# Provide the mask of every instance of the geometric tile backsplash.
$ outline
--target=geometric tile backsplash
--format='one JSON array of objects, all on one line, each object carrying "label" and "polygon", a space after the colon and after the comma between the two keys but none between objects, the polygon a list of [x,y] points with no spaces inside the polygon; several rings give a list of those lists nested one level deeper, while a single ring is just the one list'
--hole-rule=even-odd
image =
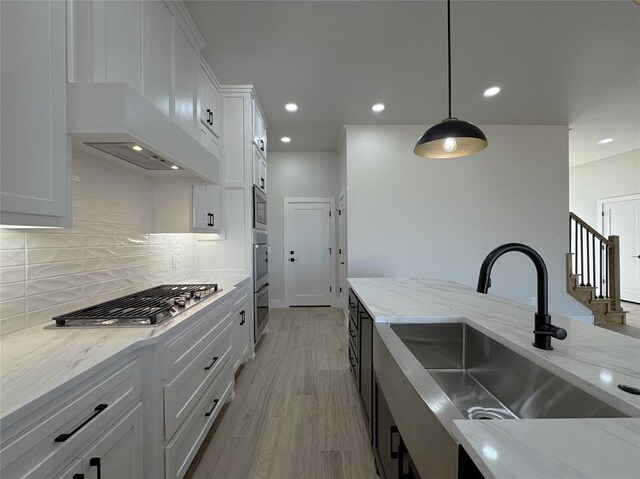
[{"label": "geometric tile backsplash", "polygon": [[152,204],[151,179],[121,162],[112,162],[74,151],[73,166],[73,227],[62,229],[0,229],[0,335],[51,321],[52,316],[88,306],[138,290],[164,283],[183,280],[194,275],[194,234],[150,234]]}]

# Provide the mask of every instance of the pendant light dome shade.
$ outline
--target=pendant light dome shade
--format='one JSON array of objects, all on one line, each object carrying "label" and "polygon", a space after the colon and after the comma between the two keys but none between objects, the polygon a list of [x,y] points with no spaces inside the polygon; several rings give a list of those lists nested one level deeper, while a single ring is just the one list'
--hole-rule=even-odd
[{"label": "pendant light dome shade", "polygon": [[480,128],[469,122],[455,118],[447,118],[440,123],[435,125],[427,130],[417,142],[413,151],[418,156],[435,159],[446,159],[467,156],[485,149],[488,143],[485,135]]},{"label": "pendant light dome shade", "polygon": [[447,0],[447,43],[448,65],[448,117],[440,123],[428,129],[417,142],[413,152],[418,156],[426,158],[443,159],[462,157],[481,151],[487,147],[487,139],[483,132],[474,124],[452,117],[451,98],[451,62],[451,0]]}]

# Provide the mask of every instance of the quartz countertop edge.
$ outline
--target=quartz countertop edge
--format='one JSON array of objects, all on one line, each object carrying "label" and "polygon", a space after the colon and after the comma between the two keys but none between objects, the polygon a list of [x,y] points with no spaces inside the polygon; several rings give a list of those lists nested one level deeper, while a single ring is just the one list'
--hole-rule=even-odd
[{"label": "quartz countertop edge", "polygon": [[559,315],[552,314],[553,323],[568,330],[568,338],[563,341],[552,340],[555,349],[549,352],[532,347],[535,308],[494,295],[477,293],[473,288],[450,281],[418,278],[348,278],[349,283],[372,316],[376,323],[417,323],[464,322],[540,366],[615,408],[631,416],[640,416],[640,396],[629,394],[618,389],[617,384],[628,384],[640,388],[640,340]]},{"label": "quartz countertop edge", "polygon": [[592,418],[586,419],[541,419],[489,421],[454,420],[452,431],[454,438],[460,443],[486,479],[517,478],[527,479],[606,478],[636,478],[640,472],[640,418]]},{"label": "quartz countertop edge", "polygon": [[97,371],[138,349],[160,341],[163,334],[185,324],[192,316],[225,298],[241,283],[250,278],[245,275],[229,277],[196,277],[178,282],[183,284],[194,283],[218,283],[221,292],[186,310],[181,314],[156,326],[116,328],[103,327],[89,328],[48,328],[49,323],[35,326],[16,332],[0,336],[0,418],[4,427],[13,423],[24,415],[40,407],[47,401],[90,378]]}]

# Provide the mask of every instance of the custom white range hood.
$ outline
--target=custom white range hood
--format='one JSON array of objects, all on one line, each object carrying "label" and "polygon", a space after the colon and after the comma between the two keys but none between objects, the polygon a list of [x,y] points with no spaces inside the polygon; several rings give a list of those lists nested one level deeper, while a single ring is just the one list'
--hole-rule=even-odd
[{"label": "custom white range hood", "polygon": [[68,128],[75,147],[110,155],[136,165],[153,174],[172,175],[180,174],[175,169],[185,170],[206,183],[220,184],[220,160],[193,137],[183,130],[131,87],[124,83],[105,83],[68,83]]}]

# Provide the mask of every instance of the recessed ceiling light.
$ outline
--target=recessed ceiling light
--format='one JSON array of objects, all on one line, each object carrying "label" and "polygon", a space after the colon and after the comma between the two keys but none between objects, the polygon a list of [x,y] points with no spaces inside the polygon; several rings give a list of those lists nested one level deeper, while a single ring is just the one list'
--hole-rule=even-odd
[{"label": "recessed ceiling light", "polygon": [[284,143],[290,143],[292,138],[284,136],[286,137],[282,137],[281,140]]},{"label": "recessed ceiling light", "polygon": [[290,112],[294,112],[297,111],[298,107],[297,104],[293,103],[289,103],[285,105],[285,109]]},{"label": "recessed ceiling light", "polygon": [[500,87],[494,86],[485,90],[483,94],[484,97],[492,97],[496,95],[501,91]]},{"label": "recessed ceiling light", "polygon": [[611,143],[615,140],[612,138],[606,138],[599,141],[598,140],[598,144],[606,144]]},{"label": "recessed ceiling light", "polygon": [[180,169],[179,168],[178,166],[174,165],[173,166],[172,164],[171,169],[176,170]]},{"label": "recessed ceiling light", "polygon": [[143,148],[137,145],[133,145],[132,148],[133,150],[138,151],[142,151],[143,149]]},{"label": "recessed ceiling light", "polygon": [[385,109],[385,105],[380,103],[376,104],[375,103],[372,107],[372,111],[377,112],[381,112]]}]

